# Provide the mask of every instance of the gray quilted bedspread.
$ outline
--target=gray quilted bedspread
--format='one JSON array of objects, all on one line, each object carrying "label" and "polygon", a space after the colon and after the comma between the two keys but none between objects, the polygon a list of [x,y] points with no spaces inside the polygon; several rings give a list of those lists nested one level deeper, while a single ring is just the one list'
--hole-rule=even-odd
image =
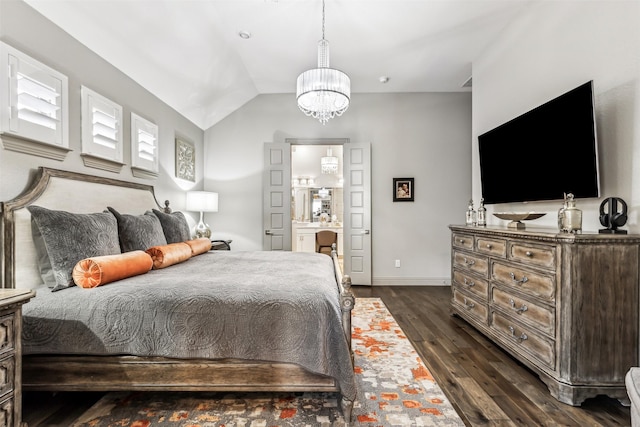
[{"label": "gray quilted bedspread", "polygon": [[23,354],[61,354],[157,356],[173,358],[232,358],[295,363],[313,372],[333,377],[337,380],[343,396],[352,401],[355,397],[354,375],[347,341],[342,329],[339,294],[330,257],[314,253],[257,251],[253,252],[211,251],[173,266],[91,289],[75,287],[56,292],[40,287],[37,296],[23,307]]}]

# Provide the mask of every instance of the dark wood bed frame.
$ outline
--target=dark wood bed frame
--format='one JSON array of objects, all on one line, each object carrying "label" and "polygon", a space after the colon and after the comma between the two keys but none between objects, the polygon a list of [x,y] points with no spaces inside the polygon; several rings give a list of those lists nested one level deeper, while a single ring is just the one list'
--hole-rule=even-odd
[{"label": "dark wood bed frame", "polygon": [[[172,359],[160,357],[55,355],[29,355],[23,357],[22,381],[24,390],[59,391],[120,391],[124,390],[203,391],[301,391],[340,392],[337,383],[333,378],[312,373],[295,364],[261,362],[241,360]],[[28,246],[24,222],[29,220],[25,207],[36,202],[42,206],[74,212],[78,212],[73,200],[64,201],[65,194],[59,189],[80,185],[98,190],[105,185],[114,187],[116,191],[106,197],[98,191],[90,191],[82,196],[82,207],[86,212],[103,210],[107,205],[115,207],[123,203],[123,197],[118,197],[117,188],[127,189],[129,195],[138,192],[159,207],[152,186],[48,168],[40,167],[31,184],[24,193],[10,201],[0,203],[4,244],[2,248],[2,288],[30,288],[29,283],[22,283],[21,272],[33,252]],[[351,313],[355,300],[351,290],[351,279],[342,274],[335,249],[332,254],[336,280],[340,293],[343,329],[348,342],[351,347]],[[350,421],[353,402],[342,397],[341,406],[346,421]],[[97,199],[88,202],[87,197]]]}]

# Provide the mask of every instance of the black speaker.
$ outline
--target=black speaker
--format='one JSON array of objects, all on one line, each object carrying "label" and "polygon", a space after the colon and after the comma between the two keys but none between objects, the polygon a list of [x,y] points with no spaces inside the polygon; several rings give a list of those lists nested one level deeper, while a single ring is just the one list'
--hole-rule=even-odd
[{"label": "black speaker", "polygon": [[[617,229],[627,223],[627,204],[623,199],[616,197],[611,197],[602,201],[599,211],[600,213],[600,223],[607,228],[599,230],[599,233],[623,234],[627,234],[626,230]],[[618,205],[620,202],[620,211]]]}]

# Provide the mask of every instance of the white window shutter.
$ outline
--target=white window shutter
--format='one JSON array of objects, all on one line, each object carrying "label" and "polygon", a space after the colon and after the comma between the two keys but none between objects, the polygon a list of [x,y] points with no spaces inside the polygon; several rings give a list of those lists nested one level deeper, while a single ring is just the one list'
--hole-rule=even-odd
[{"label": "white window shutter", "polygon": [[82,126],[82,151],[83,155],[88,155],[111,161],[117,163],[122,164],[123,160],[123,119],[122,107],[107,98],[84,86],[81,86],[81,104],[82,114],[81,118]]},{"label": "white window shutter", "polygon": [[131,146],[132,166],[136,168],[143,169],[152,172],[158,172],[158,126],[150,121],[134,113],[131,113]]},{"label": "white window shutter", "polygon": [[5,43],[0,42],[0,77],[3,81],[2,86],[8,89],[0,91],[0,103],[2,107],[0,116],[0,133],[7,134],[22,138],[65,148],[69,148],[68,125],[68,78],[63,74],[47,66]]}]

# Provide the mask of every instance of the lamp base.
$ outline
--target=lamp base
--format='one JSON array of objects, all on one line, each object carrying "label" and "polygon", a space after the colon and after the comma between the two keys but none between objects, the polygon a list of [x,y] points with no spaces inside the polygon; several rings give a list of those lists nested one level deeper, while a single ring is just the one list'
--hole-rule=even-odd
[{"label": "lamp base", "polygon": [[201,221],[196,225],[195,230],[195,234],[196,238],[207,237],[205,238],[210,238],[211,236],[211,230],[209,226],[205,223]]}]

